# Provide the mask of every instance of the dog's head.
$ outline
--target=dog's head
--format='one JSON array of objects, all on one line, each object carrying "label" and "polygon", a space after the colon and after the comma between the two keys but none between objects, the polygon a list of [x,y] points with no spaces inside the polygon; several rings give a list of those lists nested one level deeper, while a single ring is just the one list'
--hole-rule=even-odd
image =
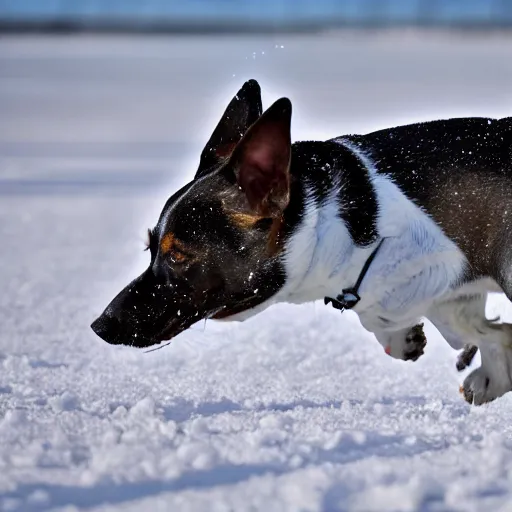
[{"label": "dog's head", "polygon": [[119,293],[92,326],[93,330],[108,343],[145,347],[170,339],[200,320],[206,318],[227,318],[262,304],[275,294],[283,285],[285,277],[281,259],[283,213],[289,202],[291,144],[290,137],[291,103],[287,98],[280,99],[262,114],[259,84],[252,80],[246,83],[230,103],[201,155],[200,164],[194,180],[173,195],[165,205],[155,228],[149,231],[148,247],[151,257],[148,269]]}]

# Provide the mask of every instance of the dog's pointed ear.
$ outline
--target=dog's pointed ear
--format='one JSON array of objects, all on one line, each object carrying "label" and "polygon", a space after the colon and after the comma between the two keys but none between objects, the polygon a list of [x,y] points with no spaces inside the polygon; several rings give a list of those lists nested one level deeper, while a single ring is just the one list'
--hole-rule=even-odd
[{"label": "dog's pointed ear", "polygon": [[290,185],[291,133],[290,135],[292,108],[290,100],[286,98],[280,98],[249,129],[233,152],[229,167],[234,170],[238,185],[245,195],[252,211],[259,215],[267,217],[279,217],[289,203]]},{"label": "dog's pointed ear", "polygon": [[213,167],[229,157],[236,146],[248,129],[262,114],[262,106],[260,86],[256,80],[249,80],[242,87],[230,102],[217,126],[203,150],[201,155],[199,167],[195,175],[195,179],[201,177]]}]

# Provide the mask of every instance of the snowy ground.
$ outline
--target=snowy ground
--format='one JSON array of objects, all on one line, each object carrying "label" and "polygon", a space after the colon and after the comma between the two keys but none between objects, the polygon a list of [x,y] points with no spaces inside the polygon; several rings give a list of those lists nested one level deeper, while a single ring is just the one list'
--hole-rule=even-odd
[{"label": "snowy ground", "polygon": [[[157,38],[1,39],[0,50],[0,236],[3,242],[0,281],[0,510],[35,512],[46,510],[201,511],[385,511],[512,510],[512,395],[480,408],[471,408],[459,396],[454,354],[431,328],[426,355],[415,364],[391,360],[352,313],[341,314],[322,305],[278,306],[241,325],[198,325],[177,338],[171,346],[149,354],[102,344],[88,326],[119,288],[147,264],[142,248],[143,230],[154,223],[165,198],[192,174],[202,144],[229,96],[246,77],[260,78],[267,102],[286,93],[295,103],[294,138],[368,130],[409,120],[454,115],[512,115],[512,38],[350,34],[342,36],[261,39]],[[512,310],[499,295],[488,308],[512,318]]]}]

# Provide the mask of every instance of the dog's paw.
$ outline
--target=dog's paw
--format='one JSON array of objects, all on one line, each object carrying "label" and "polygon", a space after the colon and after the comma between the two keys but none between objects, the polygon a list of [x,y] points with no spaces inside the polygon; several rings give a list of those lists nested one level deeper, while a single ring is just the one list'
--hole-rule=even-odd
[{"label": "dog's paw", "polygon": [[502,396],[506,393],[512,391],[512,387],[509,377],[502,378],[498,375],[489,374],[486,368],[482,366],[473,371],[466,377],[460,390],[464,398],[468,403],[476,405],[481,405],[492,401]]},{"label": "dog's paw", "polygon": [[470,366],[475,356],[478,351],[478,347],[474,345],[466,344],[463,349],[460,353],[457,359],[456,367],[459,372],[464,370]]},{"label": "dog's paw", "polygon": [[414,325],[406,336],[405,340],[404,355],[403,359],[415,361],[424,354],[424,350],[426,346],[427,340],[423,329],[424,323]]},{"label": "dog's paw", "polygon": [[490,402],[497,398],[499,395],[493,390],[493,386],[491,386],[491,379],[482,367],[475,370],[468,375],[461,386],[460,391],[464,398],[469,404],[480,405]]},{"label": "dog's paw", "polygon": [[395,332],[389,334],[385,348],[385,352],[389,355],[397,359],[415,361],[424,354],[424,350],[427,340],[423,330],[423,323],[416,325],[409,329]]},{"label": "dog's paw", "polygon": [[491,333],[501,335],[501,342],[492,342],[484,343],[479,346],[482,364],[481,367],[476,369],[466,377],[461,387],[461,391],[466,401],[475,405],[481,405],[490,402],[512,390],[512,347],[502,342],[509,339],[509,329],[507,323],[507,327],[501,326],[498,327]]}]

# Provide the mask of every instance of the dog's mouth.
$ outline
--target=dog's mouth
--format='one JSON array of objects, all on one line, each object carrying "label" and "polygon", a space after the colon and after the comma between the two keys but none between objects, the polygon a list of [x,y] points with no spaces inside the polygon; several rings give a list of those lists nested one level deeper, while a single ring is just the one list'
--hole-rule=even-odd
[{"label": "dog's mouth", "polygon": [[229,309],[225,306],[221,308],[218,312],[211,316],[212,319],[216,320],[225,319],[237,313],[233,309]]},{"label": "dog's mouth", "polygon": [[[221,314],[226,306],[222,306],[202,315],[197,312],[191,317],[181,317],[181,313],[177,318],[173,318],[155,338],[155,342],[152,344],[160,344],[164,342],[169,341],[192,326],[195,323],[203,320],[214,319],[218,318],[217,315]],[[229,310],[224,317],[231,316],[232,314]]]},{"label": "dog's mouth", "polygon": [[173,320],[169,325],[162,330],[155,338],[155,344],[159,344],[163,342],[172,340],[172,339],[192,325],[191,321],[189,325],[177,325]]},{"label": "dog's mouth", "polygon": [[197,313],[194,317],[187,319],[183,318],[183,319],[178,318],[172,319],[169,323],[155,338],[155,344],[159,344],[163,342],[171,340],[179,334],[186,330],[196,322],[202,319]]},{"label": "dog's mouth", "polygon": [[240,300],[235,304],[229,306],[225,305],[217,309],[210,317],[215,320],[222,320],[227,319],[238,314],[246,311],[256,306],[262,302],[261,297],[255,294],[255,295]]},{"label": "dog's mouth", "polygon": [[216,320],[225,319],[251,308],[253,306],[248,304],[248,303],[251,298],[240,301],[237,306],[232,307],[225,305],[214,309],[201,316],[198,311],[188,322],[185,318],[182,326],[174,319],[162,330],[158,337],[158,343],[170,340],[182,332],[186,330],[195,323],[204,320]]},{"label": "dog's mouth", "polygon": [[216,320],[223,320],[250,309],[253,301],[252,297],[241,301],[235,306],[230,307],[225,305],[217,308],[207,313],[202,315],[197,312],[191,317],[180,317],[174,318],[160,331],[151,345],[161,344],[161,343],[170,341],[181,333],[190,328],[195,323],[203,320],[207,320],[211,319]]}]

